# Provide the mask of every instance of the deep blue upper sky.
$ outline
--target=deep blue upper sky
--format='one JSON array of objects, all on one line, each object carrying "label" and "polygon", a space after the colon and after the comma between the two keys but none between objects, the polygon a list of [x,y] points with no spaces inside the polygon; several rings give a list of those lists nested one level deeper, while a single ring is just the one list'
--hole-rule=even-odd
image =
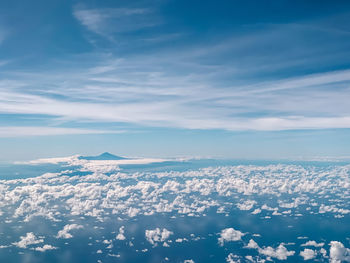
[{"label": "deep blue upper sky", "polygon": [[350,48],[350,1],[75,1],[3,1],[0,5],[0,160],[30,159],[42,156],[110,151],[120,154],[170,156],[178,155],[213,156],[241,158],[282,158],[350,155]]}]

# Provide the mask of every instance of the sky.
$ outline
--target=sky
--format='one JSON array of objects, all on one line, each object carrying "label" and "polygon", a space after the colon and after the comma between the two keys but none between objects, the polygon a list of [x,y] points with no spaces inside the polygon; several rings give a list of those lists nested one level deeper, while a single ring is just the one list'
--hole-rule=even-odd
[{"label": "sky", "polygon": [[27,160],[42,157],[97,153],[109,151],[119,155],[135,156],[176,157],[180,156],[255,159],[336,157],[350,156],[350,1],[170,1],[63,1],[59,0],[17,1],[2,0],[0,4],[0,161]]}]

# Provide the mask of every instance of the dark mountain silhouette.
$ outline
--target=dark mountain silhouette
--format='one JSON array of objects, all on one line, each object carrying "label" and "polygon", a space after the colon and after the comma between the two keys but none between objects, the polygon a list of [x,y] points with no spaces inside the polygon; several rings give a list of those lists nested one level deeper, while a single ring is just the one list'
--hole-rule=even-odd
[{"label": "dark mountain silhouette", "polygon": [[128,158],[126,158],[114,155],[110,153],[106,152],[103,153],[97,156],[80,156],[79,159],[88,160],[123,160]]}]

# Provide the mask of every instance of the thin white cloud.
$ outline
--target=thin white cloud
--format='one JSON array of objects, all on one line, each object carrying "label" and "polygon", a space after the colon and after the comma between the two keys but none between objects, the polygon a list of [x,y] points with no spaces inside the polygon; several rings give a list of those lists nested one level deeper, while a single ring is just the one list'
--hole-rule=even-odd
[{"label": "thin white cloud", "polygon": [[[268,130],[349,128],[350,108],[348,101],[349,94],[350,70],[319,72],[310,70],[313,74],[277,79],[278,73],[271,75],[276,69],[294,67],[299,64],[307,67],[320,60],[324,62],[334,59],[335,53],[330,58],[319,55],[328,52],[327,43],[320,47],[307,37],[313,33],[324,36],[338,34],[321,26],[306,24],[284,24],[280,25],[256,25],[247,33],[236,34],[207,44],[200,43],[179,48],[173,46],[144,52],[116,56],[112,52],[78,55],[66,62],[75,65],[68,70],[56,68],[53,72],[44,71],[32,73],[14,72],[5,72],[7,77],[0,81],[0,113],[43,114],[66,120],[81,121],[99,121],[130,123],[147,126],[199,129],[250,130]],[[73,10],[74,17],[89,31],[112,39],[118,34],[118,41],[126,41],[131,48],[136,44],[123,37],[121,33],[136,30],[159,23],[156,9],[142,8],[88,8],[78,4]],[[277,47],[270,54],[261,53],[261,47],[256,44]],[[295,38],[305,44],[301,50],[294,45]],[[271,76],[262,79],[254,74],[262,75],[267,71]],[[159,34],[156,37],[161,39],[167,35]],[[146,33],[145,37],[155,37]],[[169,33],[178,36],[179,32]],[[78,61],[87,61],[84,65]]]},{"label": "thin white cloud", "polygon": [[91,129],[69,128],[51,127],[41,126],[7,126],[3,127],[0,127],[0,138],[20,137],[35,136],[46,136],[63,135],[86,134],[104,134],[108,133],[110,134],[117,133],[121,133],[124,131],[115,131],[97,130]]},{"label": "thin white cloud", "polygon": [[[78,102],[76,103],[61,101],[39,97],[34,97],[31,103],[23,102],[19,104],[11,102],[0,102],[0,112],[4,112],[16,113],[57,115],[69,118],[84,120],[119,122],[140,124],[149,126],[168,127],[173,127],[193,129],[214,129],[237,130],[252,130],[271,131],[276,130],[309,129],[346,128],[350,128],[350,116],[328,117],[306,117],[300,116],[280,117],[258,118],[237,118],[220,115],[220,112],[202,112],[200,107],[193,106],[191,107],[171,104],[175,102],[165,103],[161,102],[150,104],[144,102],[127,104],[116,105],[83,103]],[[32,128],[27,128],[27,134],[37,135],[64,134],[113,133],[119,133],[108,131],[90,130],[67,128],[47,128],[42,129]],[[3,137],[8,137],[12,134],[25,135],[21,127],[5,127],[0,130]]]},{"label": "thin white cloud", "polygon": [[4,27],[0,26],[0,44],[2,44],[2,43],[6,38],[8,34],[8,32]]},{"label": "thin white cloud", "polygon": [[89,30],[95,33],[103,36],[111,40],[113,39],[113,34],[126,32],[133,31],[152,26],[157,24],[154,15],[150,17],[151,10],[144,8],[100,8],[96,9],[84,8],[77,6],[73,12],[74,17],[84,26]]},{"label": "thin white cloud", "polygon": [[300,246],[309,246],[318,247],[322,247],[324,246],[324,242],[317,243],[316,241],[312,240],[310,240]]},{"label": "thin white cloud", "polygon": [[[0,67],[7,65],[7,64],[11,62],[8,60],[0,60]],[[1,45],[1,41],[0,39],[0,43]]]},{"label": "thin white cloud", "polygon": [[[82,75],[86,80],[77,79],[76,75],[67,73],[67,82],[61,89],[51,88],[44,90],[32,90],[31,94],[27,93],[23,86],[41,86],[33,79],[39,79],[32,75],[20,75],[19,79],[29,77],[28,81],[15,81],[5,80],[0,82],[0,113],[41,114],[71,120],[80,120],[130,123],[148,126],[185,128],[192,129],[258,130],[268,131],[275,130],[308,129],[350,128],[350,108],[346,99],[350,90],[343,85],[350,82],[350,71],[346,70],[306,76],[257,84],[249,86],[226,88],[215,87],[198,79],[202,76],[179,77],[171,76],[167,73],[145,72],[133,71],[136,62],[118,60],[110,64]],[[54,83],[58,81],[57,76],[50,74],[45,74],[45,81]],[[340,86],[341,91],[334,89],[324,89],[324,85],[329,86]],[[241,117],[249,113],[250,117]],[[56,93],[60,97],[53,97]]]}]

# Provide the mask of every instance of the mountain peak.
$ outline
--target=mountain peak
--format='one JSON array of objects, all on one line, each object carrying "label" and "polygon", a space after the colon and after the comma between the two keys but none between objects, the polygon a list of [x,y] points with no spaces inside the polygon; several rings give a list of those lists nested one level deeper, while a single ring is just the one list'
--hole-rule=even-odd
[{"label": "mountain peak", "polygon": [[114,156],[112,157],[116,156],[108,152],[105,152],[101,154],[98,156],[103,157],[109,157]]},{"label": "mountain peak", "polygon": [[80,156],[79,159],[88,160],[119,160],[128,159],[126,158],[114,155],[108,152],[105,152],[101,154],[96,156]]}]

